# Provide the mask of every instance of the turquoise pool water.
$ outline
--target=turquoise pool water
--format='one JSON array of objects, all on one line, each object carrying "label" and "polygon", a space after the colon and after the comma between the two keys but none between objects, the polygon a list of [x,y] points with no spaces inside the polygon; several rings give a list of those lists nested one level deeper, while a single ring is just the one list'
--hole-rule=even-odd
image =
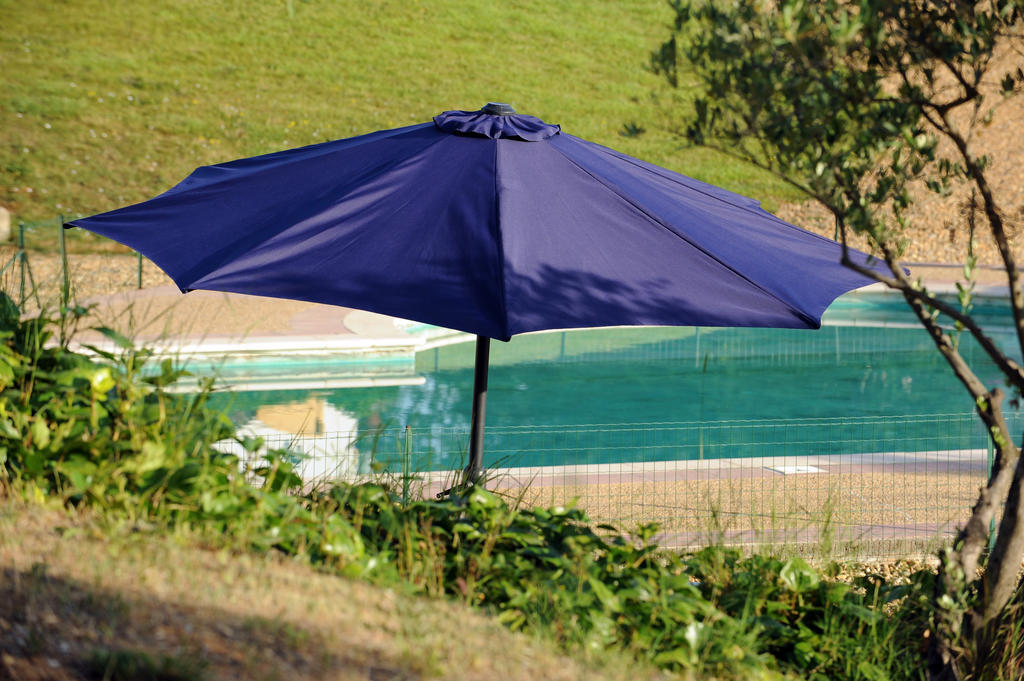
[{"label": "turquoise pool water", "polygon": [[[971,419],[900,419],[905,415],[967,414],[972,402],[899,298],[860,295],[840,299],[826,315],[826,326],[816,331],[763,329],[621,328],[549,333],[517,337],[508,343],[493,343],[487,415],[487,461],[521,465],[584,463],[787,454],[850,453],[876,450],[881,445],[911,449],[961,449],[979,446],[978,430]],[[260,390],[219,395],[214,399],[238,424],[257,423],[274,432],[345,438],[386,428],[412,427],[415,465],[421,468],[451,468],[462,462],[469,422],[472,381],[473,343],[462,343],[420,352],[413,363],[385,366],[379,371],[412,384],[327,390]],[[347,447],[361,458],[364,470],[369,457],[394,460],[400,445],[366,435]],[[979,302],[976,312],[1002,342],[1009,342],[1008,332],[999,330],[1008,318],[1004,301]],[[962,353],[988,383],[1000,379],[973,341],[963,338]],[[253,370],[292,372],[296,364],[263,364]],[[338,372],[351,371],[351,365],[336,366]]]}]

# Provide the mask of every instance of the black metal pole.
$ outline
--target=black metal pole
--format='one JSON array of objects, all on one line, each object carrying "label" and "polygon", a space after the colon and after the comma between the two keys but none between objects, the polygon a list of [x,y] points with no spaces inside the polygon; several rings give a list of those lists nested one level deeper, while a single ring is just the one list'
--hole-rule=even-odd
[{"label": "black metal pole", "polygon": [[61,299],[62,312],[61,319],[63,319],[69,304],[70,292],[70,278],[64,223],[62,213],[58,219],[58,234],[59,248],[61,260],[62,276]]},{"label": "black metal pole", "polygon": [[469,461],[464,473],[464,481],[470,484],[475,483],[479,478],[482,467],[482,460],[488,374],[490,337],[478,335],[476,345],[472,415],[470,441]]}]

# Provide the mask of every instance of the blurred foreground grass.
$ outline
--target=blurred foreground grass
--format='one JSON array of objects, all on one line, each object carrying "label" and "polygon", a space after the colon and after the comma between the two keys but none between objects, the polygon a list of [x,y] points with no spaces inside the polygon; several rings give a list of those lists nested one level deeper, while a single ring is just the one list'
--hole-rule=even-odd
[{"label": "blurred foreground grass", "polygon": [[[552,644],[508,631],[493,619],[455,603],[426,599],[326,574],[273,553],[260,556],[205,548],[185,531],[171,536],[112,525],[94,517],[0,498],[0,677],[32,679],[101,678],[112,657],[120,660],[113,678],[212,679],[508,679],[512,681],[546,679],[606,681],[660,677],[659,673],[621,654],[602,652],[589,662],[561,655]],[[138,670],[148,664],[160,669],[148,676]]]}]

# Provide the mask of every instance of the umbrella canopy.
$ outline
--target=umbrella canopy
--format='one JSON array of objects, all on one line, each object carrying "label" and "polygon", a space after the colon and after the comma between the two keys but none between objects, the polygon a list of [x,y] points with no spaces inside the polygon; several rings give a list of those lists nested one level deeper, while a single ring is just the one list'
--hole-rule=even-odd
[{"label": "umbrella canopy", "polygon": [[839,264],[840,245],[789,224],[761,209],[758,202],[658,167],[562,132],[558,126],[490,104],[490,110],[444,112],[431,122],[200,168],[164,194],[145,202],[69,223],[125,243],[154,261],[182,290],[203,289],[294,299],[358,308],[508,341],[515,334],[545,329],[629,325],[683,325],[818,328],[823,311],[837,296],[869,281]]},{"label": "umbrella canopy", "polygon": [[[175,187],[149,201],[68,223],[117,240],[144,254],[168,274],[183,291],[203,289],[310,301],[362,309],[478,334],[469,479],[480,471],[489,339],[546,329],[630,325],[671,325],[818,328],[823,311],[839,295],[871,281],[840,264],[840,245],[787,223],[760,208],[760,203],[562,132],[559,127],[493,102],[479,111],[447,111],[426,123],[200,168]],[[853,259],[869,264],[868,255],[852,252]]]}]

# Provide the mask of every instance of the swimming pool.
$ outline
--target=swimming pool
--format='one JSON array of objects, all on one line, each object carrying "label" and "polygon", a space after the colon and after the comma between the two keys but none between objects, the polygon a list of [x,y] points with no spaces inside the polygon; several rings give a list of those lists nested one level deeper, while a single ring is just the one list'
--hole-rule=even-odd
[{"label": "swimming pool", "polygon": [[[978,445],[978,432],[970,418],[953,428],[949,418],[903,419],[905,415],[966,414],[973,404],[901,300],[888,295],[857,294],[843,297],[829,310],[821,330],[670,328],[615,328],[532,334],[492,344],[485,465],[557,465],[571,452],[575,463],[612,463],[626,461],[867,452],[896,437],[909,448],[962,449]],[[214,403],[225,409],[237,424],[246,424],[275,443],[309,443],[348,456],[347,472],[368,471],[372,458],[393,465],[407,453],[402,433],[407,425],[413,434],[408,456],[418,470],[460,467],[465,455],[472,385],[473,343],[465,342],[424,350],[413,358],[334,364],[321,358],[253,363],[241,369],[266,376],[275,372],[370,376],[348,384],[362,387],[239,391],[215,396]],[[1011,340],[1005,300],[983,299],[974,312],[1002,343]],[[966,335],[961,352],[988,384],[999,380],[999,374]]]}]

